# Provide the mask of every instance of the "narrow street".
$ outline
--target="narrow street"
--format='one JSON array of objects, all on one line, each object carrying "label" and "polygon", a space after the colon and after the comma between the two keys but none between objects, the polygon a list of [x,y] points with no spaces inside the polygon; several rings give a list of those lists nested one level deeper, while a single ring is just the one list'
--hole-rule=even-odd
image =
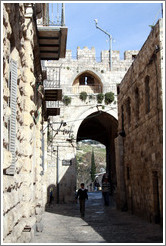
[{"label": "narrow street", "polygon": [[102,192],[95,192],[93,193],[88,193],[89,197],[88,201],[86,203],[86,211],[84,220],[80,217],[79,208],[79,204],[59,204],[54,207],[47,209],[47,212],[44,213],[43,220],[44,227],[42,233],[36,232],[34,239],[30,242],[35,244],[44,243],[112,243],[162,243],[163,241],[162,237],[163,231],[160,225],[155,224],[151,224],[134,215],[132,215],[126,212],[117,211],[115,207],[115,203],[112,198],[109,207],[103,207]]}]

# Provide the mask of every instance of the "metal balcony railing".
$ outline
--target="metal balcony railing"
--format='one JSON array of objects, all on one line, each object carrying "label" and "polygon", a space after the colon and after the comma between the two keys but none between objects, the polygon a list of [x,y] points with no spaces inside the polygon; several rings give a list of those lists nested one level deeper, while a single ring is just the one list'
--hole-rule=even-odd
[{"label": "metal balcony railing", "polygon": [[46,71],[46,75],[47,79],[43,81],[44,89],[51,89],[60,88],[60,76],[61,68],[59,67],[43,67],[43,70]]},{"label": "metal balcony railing", "polygon": [[59,108],[60,106],[59,105],[59,101],[46,101],[46,108]]},{"label": "metal balcony railing", "polygon": [[45,12],[44,10],[45,14],[43,17],[43,20],[42,25],[45,26],[65,26],[65,10],[64,3],[47,3],[46,5]]}]

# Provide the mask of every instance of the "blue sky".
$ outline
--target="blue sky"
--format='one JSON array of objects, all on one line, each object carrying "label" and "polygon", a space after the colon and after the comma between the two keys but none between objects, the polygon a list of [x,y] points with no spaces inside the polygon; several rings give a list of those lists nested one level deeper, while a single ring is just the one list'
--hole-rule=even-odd
[{"label": "blue sky", "polygon": [[161,18],[161,1],[153,2],[144,2],[140,3],[136,2],[126,3],[128,2],[121,3],[117,2],[115,3],[111,2],[94,2],[89,3],[85,2],[83,3],[79,2],[75,3],[65,3],[65,22],[68,29],[67,45],[67,49],[72,50],[72,55],[76,57],[76,50],[78,45],[81,49],[85,46],[89,47],[87,48],[95,47],[97,57],[100,57],[101,50],[108,50],[109,48],[108,36],[107,36],[102,32],[98,29],[96,29],[94,19],[98,18],[98,26],[100,27],[112,35],[113,40],[112,45],[112,50],[119,50],[121,58],[122,59],[125,50],[139,50],[147,38],[151,30],[149,26],[155,24],[159,18]]}]

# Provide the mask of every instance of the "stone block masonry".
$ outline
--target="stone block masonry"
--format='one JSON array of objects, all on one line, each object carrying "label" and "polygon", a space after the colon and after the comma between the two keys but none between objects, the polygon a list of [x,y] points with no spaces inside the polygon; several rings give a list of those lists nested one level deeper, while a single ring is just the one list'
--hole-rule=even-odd
[{"label": "stone block masonry", "polygon": [[[118,129],[119,133],[123,139],[123,147],[117,146],[117,150],[119,147],[123,152],[123,159],[118,163],[117,167],[121,165],[124,171],[122,174],[119,168],[119,178],[124,177],[125,188],[126,192],[121,210],[125,204],[131,212],[139,215],[147,219],[148,221],[162,224],[163,216],[163,141],[162,143],[163,135],[163,82],[163,22],[161,18],[152,30],[150,34],[122,81],[118,87],[118,116],[119,120]],[[119,201],[121,196],[121,195],[120,190],[117,196]]]},{"label": "stone block masonry", "polygon": [[[34,13],[33,4],[19,3],[4,3],[3,6],[3,90],[3,151],[3,169],[4,173],[3,178],[3,243],[29,243],[36,229],[36,221],[39,229],[39,222],[42,229],[41,220],[41,215],[43,210],[41,173],[42,169],[41,165],[42,161],[41,143],[42,135],[42,112],[41,108],[42,104],[42,100],[36,88],[37,83],[42,73],[40,62],[39,52],[37,42],[36,24],[33,15]],[[14,72],[17,76],[16,85],[16,117],[14,121],[11,119],[12,111],[12,105],[11,94],[12,88],[11,79],[11,60],[13,60],[17,66]],[[11,140],[10,132],[11,120],[14,124],[11,126],[16,128],[15,147],[15,155],[14,172],[9,176],[6,170],[10,169],[13,155],[9,148]],[[38,112],[39,116],[38,121],[34,121],[36,112]]]}]

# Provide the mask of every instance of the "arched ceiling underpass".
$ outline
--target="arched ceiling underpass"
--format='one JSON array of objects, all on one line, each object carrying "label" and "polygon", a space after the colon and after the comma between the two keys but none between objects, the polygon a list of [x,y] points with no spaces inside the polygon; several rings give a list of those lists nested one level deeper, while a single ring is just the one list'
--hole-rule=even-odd
[{"label": "arched ceiling underpass", "polygon": [[109,114],[102,111],[98,111],[94,113],[85,118],[81,124],[78,130],[77,137],[77,141],[79,141],[87,139],[92,139],[100,142],[106,146],[111,142],[111,139],[114,139],[117,135],[117,125],[118,125],[117,121],[114,117]]}]

